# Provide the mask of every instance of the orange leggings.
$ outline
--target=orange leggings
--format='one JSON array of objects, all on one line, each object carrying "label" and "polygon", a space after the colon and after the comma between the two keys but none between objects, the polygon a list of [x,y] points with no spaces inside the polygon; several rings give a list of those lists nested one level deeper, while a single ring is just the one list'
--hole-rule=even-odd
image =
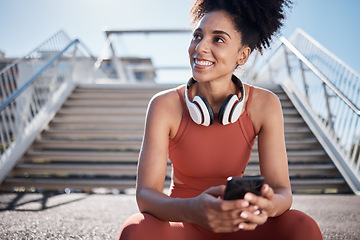
[{"label": "orange leggings", "polygon": [[257,227],[254,231],[245,231],[241,230],[231,233],[216,233],[194,224],[178,222],[167,222],[159,220],[151,215],[138,213],[129,218],[124,224],[120,232],[119,240],[124,240],[180,240],[201,240],[246,239],[259,240],[264,239],[269,240],[274,239],[279,240],[283,239],[290,240],[320,240],[322,237],[319,227],[313,219],[307,215],[297,210],[289,210],[279,217],[269,218],[265,224]]}]

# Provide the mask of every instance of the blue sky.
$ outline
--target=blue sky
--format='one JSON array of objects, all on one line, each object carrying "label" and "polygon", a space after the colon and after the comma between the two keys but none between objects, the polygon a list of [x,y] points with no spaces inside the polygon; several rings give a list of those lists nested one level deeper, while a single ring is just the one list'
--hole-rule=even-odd
[{"label": "blue sky", "polygon": [[[189,27],[188,11],[193,0],[60,0],[0,0],[0,50],[4,52],[7,57],[17,57],[25,55],[51,36],[60,30],[64,30],[72,38],[78,38],[86,44],[95,55],[99,55],[105,42],[105,36],[102,31],[104,27],[116,29],[183,28]],[[360,13],[360,0],[294,0],[293,10],[289,13],[282,32],[285,37],[289,37],[297,27],[301,28],[356,71],[360,72],[359,48],[360,32]],[[186,52],[189,38],[187,37],[176,42],[157,39],[158,44],[183,52],[185,57],[179,57],[180,61],[185,61],[183,65],[187,65]],[[142,49],[135,45],[127,49]]]}]

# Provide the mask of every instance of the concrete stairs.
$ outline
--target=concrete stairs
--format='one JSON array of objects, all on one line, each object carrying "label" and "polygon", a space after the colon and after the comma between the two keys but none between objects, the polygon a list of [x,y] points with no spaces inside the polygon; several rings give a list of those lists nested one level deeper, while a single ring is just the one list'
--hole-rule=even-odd
[{"label": "concrete stairs", "polygon": [[[0,186],[2,191],[22,190],[47,191],[52,190],[56,191],[66,189],[85,191],[97,188],[120,189],[131,188],[135,186],[137,161],[143,133],[144,119],[148,102],[155,93],[170,87],[161,85],[126,85],[120,86],[107,85],[95,87],[91,86],[77,87],[48,126],[37,139]],[[275,86],[270,89],[277,94],[281,100],[285,119],[285,134],[292,188],[294,192],[315,193],[342,193],[350,191],[348,186],[324,150],[280,87]],[[257,145],[256,143],[249,164],[244,174],[250,175],[259,173]],[[168,170],[168,177],[164,185],[168,186],[170,182],[171,167],[169,163]]]}]

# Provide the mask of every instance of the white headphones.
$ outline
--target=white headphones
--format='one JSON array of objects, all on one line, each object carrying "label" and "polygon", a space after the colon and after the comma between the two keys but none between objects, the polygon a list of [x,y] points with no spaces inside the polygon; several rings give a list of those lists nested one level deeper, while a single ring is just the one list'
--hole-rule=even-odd
[{"label": "white headphones", "polygon": [[[209,102],[206,99],[206,98],[200,95],[195,96],[191,102],[188,93],[190,88],[196,81],[193,77],[187,82],[187,87],[185,93],[185,98],[187,107],[189,111],[191,117],[194,122],[200,125],[207,126],[211,125],[214,121],[214,113]],[[240,101],[237,94],[231,94],[226,98],[221,107],[219,111],[218,120],[222,125],[226,125],[237,121],[241,114],[244,102],[245,96],[245,91],[242,83],[239,78],[232,74],[232,80],[233,82],[241,92],[241,97]]]}]

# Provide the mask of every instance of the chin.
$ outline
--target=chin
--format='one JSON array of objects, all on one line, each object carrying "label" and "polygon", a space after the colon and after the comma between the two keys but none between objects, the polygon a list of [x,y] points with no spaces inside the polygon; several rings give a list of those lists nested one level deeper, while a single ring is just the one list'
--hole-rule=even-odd
[{"label": "chin", "polygon": [[207,74],[195,72],[193,70],[192,75],[192,76],[196,81],[201,82],[205,82],[211,80],[211,77]]}]

